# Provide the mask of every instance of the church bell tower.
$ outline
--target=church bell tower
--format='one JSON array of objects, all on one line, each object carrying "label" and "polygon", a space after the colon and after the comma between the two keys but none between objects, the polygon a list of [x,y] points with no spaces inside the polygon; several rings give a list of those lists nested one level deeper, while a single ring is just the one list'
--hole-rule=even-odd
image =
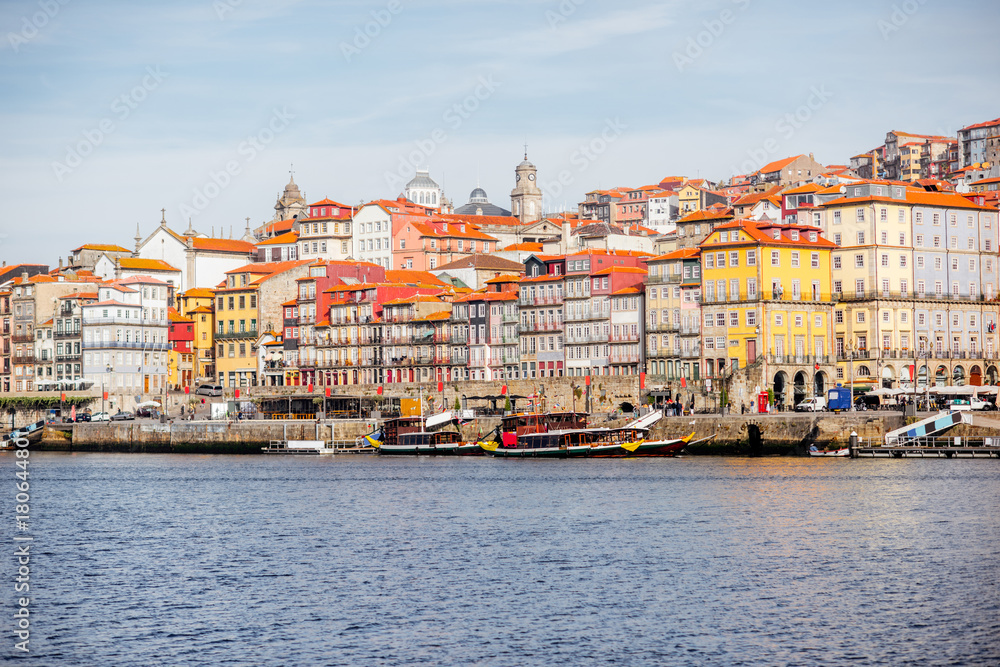
[{"label": "church bell tower", "polygon": [[542,193],[537,183],[537,168],[527,160],[527,148],[525,147],[524,160],[515,168],[515,187],[511,193],[512,215],[518,218],[522,223],[540,220],[542,213]]}]

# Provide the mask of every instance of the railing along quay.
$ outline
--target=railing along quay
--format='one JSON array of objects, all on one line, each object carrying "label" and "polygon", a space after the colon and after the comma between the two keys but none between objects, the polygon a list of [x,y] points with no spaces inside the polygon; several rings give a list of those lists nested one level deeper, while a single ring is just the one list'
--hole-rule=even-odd
[{"label": "railing along quay", "polygon": [[1000,437],[989,437],[941,436],[915,438],[902,443],[887,445],[878,440],[868,439],[852,449],[852,458],[983,458],[1000,457]]}]

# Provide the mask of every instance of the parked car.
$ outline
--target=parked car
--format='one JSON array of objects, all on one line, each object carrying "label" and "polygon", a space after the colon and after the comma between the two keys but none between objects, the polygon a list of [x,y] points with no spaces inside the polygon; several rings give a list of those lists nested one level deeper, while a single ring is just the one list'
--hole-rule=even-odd
[{"label": "parked car", "polygon": [[994,405],[976,398],[969,399],[954,399],[949,402],[948,409],[954,411],[980,411],[984,410],[995,409]]},{"label": "parked car", "polygon": [[222,385],[217,385],[205,384],[198,387],[195,392],[196,395],[200,395],[214,397],[219,397],[223,395],[223,389]]},{"label": "parked car", "polygon": [[134,420],[135,416],[132,412],[126,411],[117,413],[111,416],[111,421],[119,421]]},{"label": "parked car", "polygon": [[75,418],[67,416],[62,419],[62,423],[87,422],[91,422],[91,415],[88,413],[82,412],[77,414]]},{"label": "parked car", "polygon": [[105,412],[98,412],[90,415],[90,421],[97,422],[104,422],[111,421],[111,417],[109,413]]},{"label": "parked car", "polygon": [[817,412],[826,410],[827,405],[826,403],[826,399],[821,397],[806,398],[795,406],[795,411],[808,411]]},{"label": "parked car", "polygon": [[157,416],[157,412],[154,408],[144,407],[142,408],[138,408],[135,413],[135,416],[139,418],[151,418]]}]

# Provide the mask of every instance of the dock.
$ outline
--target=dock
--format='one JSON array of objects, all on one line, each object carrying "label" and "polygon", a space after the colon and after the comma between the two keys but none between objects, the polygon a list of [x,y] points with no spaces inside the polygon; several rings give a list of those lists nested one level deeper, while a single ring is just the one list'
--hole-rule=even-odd
[{"label": "dock", "polygon": [[1000,458],[1000,437],[934,437],[914,438],[906,441],[889,444],[870,440],[865,443],[860,443],[851,449],[851,457],[856,458],[989,458],[993,457]]}]

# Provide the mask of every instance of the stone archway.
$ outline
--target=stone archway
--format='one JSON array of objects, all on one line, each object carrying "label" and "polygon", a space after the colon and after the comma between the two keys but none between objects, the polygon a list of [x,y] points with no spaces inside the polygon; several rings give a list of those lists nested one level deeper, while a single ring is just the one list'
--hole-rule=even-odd
[{"label": "stone archway", "polygon": [[947,382],[948,375],[947,368],[943,365],[937,367],[934,378],[935,386],[946,386]]},{"label": "stone archway", "polygon": [[825,373],[822,371],[817,371],[814,375],[813,381],[814,385],[814,394],[818,397],[826,397],[826,386],[827,382]]},{"label": "stone archway", "polygon": [[783,405],[786,401],[787,381],[787,375],[784,371],[780,371],[773,377],[773,387],[774,401],[776,405]]},{"label": "stone archway", "polygon": [[987,384],[992,385],[997,384],[998,375],[998,371],[996,366],[991,366],[987,367],[986,374],[986,380]]},{"label": "stone archway", "polygon": [[881,370],[880,386],[884,388],[891,388],[896,376],[894,368],[890,365],[884,365]]},{"label": "stone archway", "polygon": [[970,370],[969,380],[969,384],[974,386],[978,386],[982,385],[982,373],[980,365],[973,365]]},{"label": "stone archway", "polygon": [[800,371],[795,374],[793,384],[793,401],[792,406],[796,405],[806,398],[807,394],[807,377],[805,371]]},{"label": "stone archway", "polygon": [[918,370],[917,375],[917,385],[921,387],[925,387],[928,383],[928,375],[929,371],[927,365],[921,365]]},{"label": "stone archway", "polygon": [[960,365],[956,365],[953,369],[952,374],[952,384],[955,386],[964,386],[966,383],[966,378],[965,371],[964,367]]}]

